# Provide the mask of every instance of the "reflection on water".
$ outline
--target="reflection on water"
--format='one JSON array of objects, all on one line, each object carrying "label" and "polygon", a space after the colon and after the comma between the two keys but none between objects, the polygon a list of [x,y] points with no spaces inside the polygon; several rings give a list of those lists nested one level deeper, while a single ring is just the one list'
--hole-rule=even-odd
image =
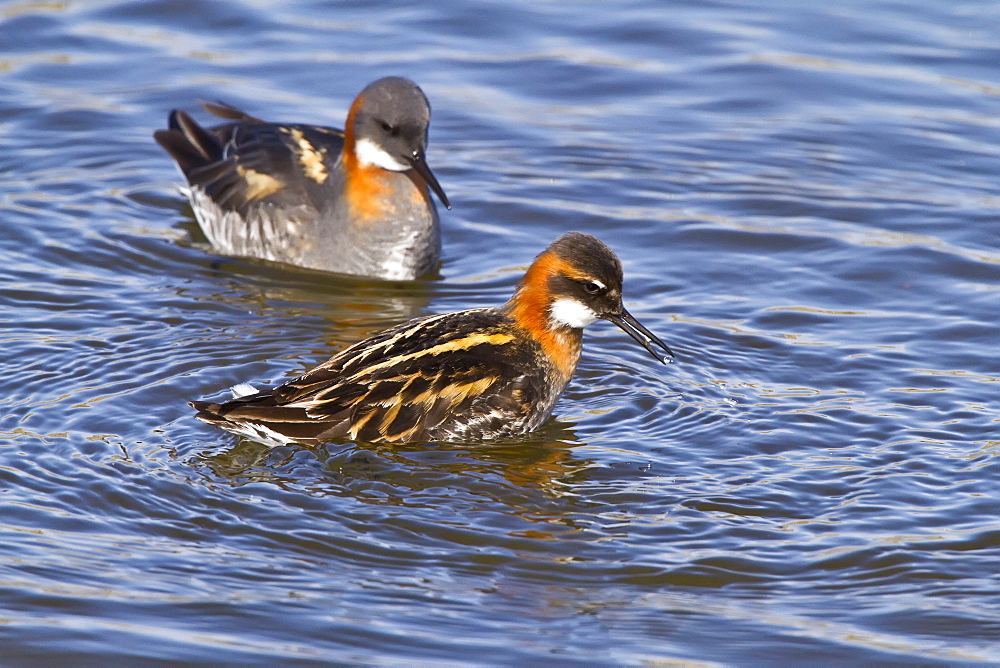
[{"label": "reflection on water", "polygon": [[[449,479],[476,478],[497,487],[498,493],[515,488],[533,489],[558,497],[569,493],[574,475],[595,464],[574,455],[575,442],[569,429],[553,421],[544,430],[544,434],[561,438],[553,441],[525,440],[485,444],[398,444],[394,445],[341,443],[337,444],[320,444],[311,448],[296,446],[273,448],[248,439],[240,439],[236,445],[219,451],[213,450],[202,453],[190,463],[209,467],[215,476],[237,486],[257,482],[286,483],[297,486],[305,483],[303,476],[314,477],[314,484],[327,486],[337,494],[357,480],[378,480],[389,485],[396,494],[405,494],[440,484]],[[311,462],[301,470],[303,459]]]}]

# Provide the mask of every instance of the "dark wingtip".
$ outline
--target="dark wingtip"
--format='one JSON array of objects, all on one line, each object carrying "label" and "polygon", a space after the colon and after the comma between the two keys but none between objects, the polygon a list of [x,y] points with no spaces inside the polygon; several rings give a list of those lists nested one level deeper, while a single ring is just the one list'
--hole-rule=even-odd
[{"label": "dark wingtip", "polygon": [[203,419],[219,419],[218,411],[221,407],[219,404],[210,402],[198,401],[191,401],[187,404],[197,411],[196,417]]},{"label": "dark wingtip", "polygon": [[223,406],[217,403],[198,401],[191,401],[187,404],[197,411],[193,417],[208,424],[224,427],[228,420],[220,414]]},{"label": "dark wingtip", "polygon": [[169,112],[168,118],[168,129],[180,131],[181,129],[181,125],[179,121],[179,115],[183,114],[186,115],[182,110],[174,109]]},{"label": "dark wingtip", "polygon": [[167,150],[167,144],[171,143],[171,136],[174,131],[170,130],[156,130],[153,134],[154,140],[162,147]]},{"label": "dark wingtip", "polygon": [[178,164],[186,176],[190,171],[217,161],[222,157],[223,147],[209,131],[201,127],[183,110],[176,109],[171,111],[168,117],[168,130],[156,130],[153,134],[155,140]]},{"label": "dark wingtip", "polygon": [[162,129],[154,131],[153,136],[156,141],[166,150],[172,153],[172,146],[178,141],[177,134],[183,135],[182,129],[178,119],[178,114],[183,112],[175,109],[170,111],[168,118],[168,129]]},{"label": "dark wingtip", "polygon": [[205,110],[217,117],[229,120],[256,123],[263,123],[266,122],[220,100],[213,102],[202,101],[201,104]]}]

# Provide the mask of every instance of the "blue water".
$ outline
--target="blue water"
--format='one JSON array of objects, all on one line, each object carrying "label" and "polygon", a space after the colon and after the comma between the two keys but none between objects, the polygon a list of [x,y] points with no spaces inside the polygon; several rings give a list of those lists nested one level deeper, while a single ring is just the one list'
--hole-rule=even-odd
[{"label": "blue water", "polygon": [[[5,664],[135,665],[165,661],[251,663],[629,664],[696,661],[708,664],[847,663],[955,664],[1000,662],[1000,169],[1000,4],[986,2],[672,3],[645,1],[606,3],[102,2],[0,2],[0,306],[3,386],[0,431],[0,654]],[[412,316],[501,303],[533,256],[571,228],[595,233],[625,261],[627,307],[679,354],[666,368],[607,322],[588,328],[581,366],[548,425],[524,441],[471,447],[434,444],[265,448],[195,421],[187,400],[220,397],[235,382],[277,383],[360,338]],[[368,82],[391,73],[411,77],[423,87],[434,107],[428,159],[455,206],[442,214],[445,246],[441,279],[411,283],[364,281],[219,256],[208,250],[180,194],[175,166],[151,139],[171,109],[219,99],[268,119],[341,125],[352,98]]]}]

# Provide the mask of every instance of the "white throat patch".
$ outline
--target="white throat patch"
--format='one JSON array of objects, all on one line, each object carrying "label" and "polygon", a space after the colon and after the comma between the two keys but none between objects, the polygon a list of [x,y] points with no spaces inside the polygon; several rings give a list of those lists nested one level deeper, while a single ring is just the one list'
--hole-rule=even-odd
[{"label": "white throat patch", "polygon": [[408,170],[412,167],[408,164],[400,162],[369,139],[358,139],[355,144],[355,154],[359,162],[363,165],[373,165],[387,170],[399,172]]},{"label": "white throat patch", "polygon": [[597,320],[598,316],[591,308],[578,300],[571,298],[564,297],[555,301],[550,308],[550,320],[554,325],[575,328],[583,328]]}]

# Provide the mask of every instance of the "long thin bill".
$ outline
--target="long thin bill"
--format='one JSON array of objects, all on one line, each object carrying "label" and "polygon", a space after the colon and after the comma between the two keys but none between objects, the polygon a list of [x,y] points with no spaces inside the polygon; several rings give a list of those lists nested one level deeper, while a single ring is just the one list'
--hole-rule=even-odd
[{"label": "long thin bill", "polygon": [[448,198],[427,164],[423,151],[414,151],[409,158],[409,163],[432,189],[446,208],[450,210],[451,208]]},{"label": "long thin bill", "polygon": [[[622,307],[621,315],[610,314],[603,317],[615,324],[641,345],[656,359],[665,364],[674,359],[675,355],[670,348],[638,321]],[[661,357],[653,347],[654,344],[666,352],[669,357]]]}]

